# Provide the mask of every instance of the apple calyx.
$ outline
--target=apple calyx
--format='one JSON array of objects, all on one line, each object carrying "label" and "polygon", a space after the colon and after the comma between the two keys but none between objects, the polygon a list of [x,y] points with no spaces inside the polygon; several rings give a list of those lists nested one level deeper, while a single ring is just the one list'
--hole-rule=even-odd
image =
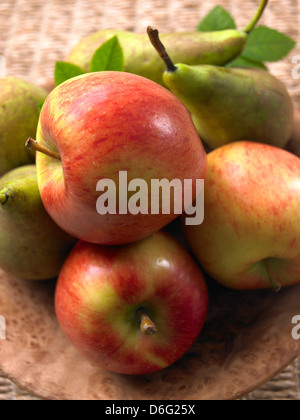
[{"label": "apple calyx", "polygon": [[159,30],[155,29],[148,25],[147,29],[147,33],[150,40],[152,44],[164,62],[167,68],[168,73],[169,72],[174,72],[178,69],[177,68],[174,64],[166,51],[166,50],[159,37]]},{"label": "apple calyx", "polygon": [[24,146],[31,150],[40,152],[44,154],[57,160],[61,160],[59,153],[52,151],[49,149],[45,147],[40,145],[37,141],[31,138],[28,138]]},{"label": "apple calyx", "polygon": [[156,326],[150,318],[147,312],[144,308],[139,308],[136,312],[136,314],[140,322],[140,330],[143,335],[152,335],[158,332]]}]

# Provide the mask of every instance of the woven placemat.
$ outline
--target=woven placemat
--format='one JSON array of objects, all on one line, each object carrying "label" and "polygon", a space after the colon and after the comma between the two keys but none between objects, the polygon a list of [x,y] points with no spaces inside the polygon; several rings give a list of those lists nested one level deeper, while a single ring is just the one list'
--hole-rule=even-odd
[{"label": "woven placemat", "polygon": [[[213,6],[221,5],[233,14],[239,27],[243,28],[249,21],[257,8],[258,0],[212,0],[208,1],[194,0],[97,0],[1,0],[0,5],[0,54],[6,59],[7,74],[23,78],[38,84],[45,84],[52,78],[55,62],[63,59],[70,50],[83,36],[101,29],[110,28],[126,29],[142,33],[149,24],[158,28],[160,32],[192,30],[200,20]],[[270,0],[269,5],[260,23],[276,28],[297,40],[297,47],[290,55],[282,61],[269,66],[270,70],[286,84],[296,106],[300,106],[300,80],[292,78],[292,71],[295,65],[292,61],[293,56],[300,55],[300,0]],[[248,395],[244,399],[283,399],[300,400],[300,358],[273,380]],[[7,379],[0,377],[0,400],[36,399],[34,397],[21,390]]]}]

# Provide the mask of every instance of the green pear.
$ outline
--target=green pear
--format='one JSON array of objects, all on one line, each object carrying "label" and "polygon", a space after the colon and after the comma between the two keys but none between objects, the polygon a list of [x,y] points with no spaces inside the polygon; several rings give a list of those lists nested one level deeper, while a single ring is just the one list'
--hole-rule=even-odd
[{"label": "green pear", "polygon": [[300,111],[298,108],[294,107],[294,115],[293,128],[291,136],[285,148],[288,151],[294,154],[299,157],[300,157]]},{"label": "green pear", "polygon": [[0,79],[0,145],[1,149],[0,158],[0,176],[14,168],[34,162],[36,155],[24,147],[26,139],[31,136],[35,136],[39,117],[39,110],[38,106],[47,96],[47,92],[43,89],[21,79],[14,77],[8,77],[5,79]]},{"label": "green pear", "polygon": [[287,89],[281,81],[267,71],[254,68],[227,68],[211,65],[190,66],[185,64],[178,64],[174,65],[158,36],[158,31],[154,30],[149,36],[152,43],[159,53],[168,69],[163,74],[164,83],[186,106],[192,115],[193,121],[203,142],[213,149],[234,141],[245,140],[264,143],[284,148],[290,138],[293,127],[293,104]]},{"label": "green pear", "polygon": [[11,170],[0,178],[0,266],[4,271],[21,278],[32,280],[45,280],[55,278],[58,274],[63,263],[75,240],[59,228],[49,216],[42,203],[37,182],[36,166],[32,164]]},{"label": "green pear", "polygon": [[193,120],[201,139],[213,149],[233,141],[246,140],[265,143],[284,148],[291,136],[293,124],[293,105],[290,95],[282,82],[265,70],[250,68],[235,68],[227,69],[210,65],[195,67],[178,64],[175,72],[165,72],[164,77],[165,85],[184,103],[191,113]]},{"label": "green pear", "polygon": [[[203,64],[207,64],[224,65],[233,60],[241,54],[247,42],[249,33],[253,30],[260,18],[269,0],[261,0],[259,8],[250,24],[243,30],[227,30],[212,32],[189,32],[167,33],[161,35],[163,41],[176,62],[183,62],[190,65]],[[82,68],[88,73],[90,69],[90,63],[95,52],[101,45],[113,36],[117,36],[120,44],[123,50],[125,67],[125,71],[143,76],[163,85],[162,77],[164,66],[155,52],[149,44],[147,34],[139,34],[128,31],[110,29],[108,30],[102,30],[83,38],[72,50],[67,56],[65,60]]]}]

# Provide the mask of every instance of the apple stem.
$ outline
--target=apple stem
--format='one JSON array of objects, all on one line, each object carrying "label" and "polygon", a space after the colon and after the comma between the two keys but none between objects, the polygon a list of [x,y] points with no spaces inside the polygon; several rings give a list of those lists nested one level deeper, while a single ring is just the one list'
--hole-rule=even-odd
[{"label": "apple stem", "polygon": [[271,278],[270,277],[270,281],[272,289],[274,292],[278,292],[282,289],[282,285],[280,283],[275,280]]},{"label": "apple stem", "polygon": [[145,310],[143,308],[139,308],[136,313],[138,318],[140,322],[140,330],[143,335],[152,335],[158,332],[155,324],[152,321]]},{"label": "apple stem", "polygon": [[168,71],[170,72],[174,72],[178,69],[177,68],[174,64],[166,51],[166,50],[159,37],[159,30],[155,29],[148,25],[147,29],[147,33],[150,40],[152,44],[166,65]]},{"label": "apple stem", "polygon": [[58,160],[61,160],[59,153],[52,151],[49,149],[45,147],[40,145],[37,141],[29,137],[25,144],[25,146],[31,150],[40,152],[48,156]]}]

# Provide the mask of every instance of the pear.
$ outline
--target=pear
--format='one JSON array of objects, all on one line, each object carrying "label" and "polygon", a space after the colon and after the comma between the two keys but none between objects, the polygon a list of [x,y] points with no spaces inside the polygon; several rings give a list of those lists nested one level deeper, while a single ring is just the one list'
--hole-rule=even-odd
[{"label": "pear", "polygon": [[[254,28],[259,20],[269,0],[261,0],[260,6],[253,19],[244,30],[227,30],[212,32],[184,32],[168,33],[162,34],[162,39],[171,54],[176,62],[183,62],[190,65],[203,64],[207,64],[224,65],[233,60],[241,54],[248,40],[248,36]],[[113,36],[117,36],[120,44],[123,50],[125,67],[125,71],[146,77],[160,84],[163,84],[162,76],[164,68],[163,64],[153,49],[152,49],[146,34],[139,34],[128,31],[110,29],[99,31],[83,38],[72,50],[64,60],[82,68],[88,73],[90,69],[90,63],[95,52],[101,45]]]},{"label": "pear", "polygon": [[234,141],[245,140],[264,143],[284,148],[291,136],[293,125],[293,104],[287,89],[281,81],[267,71],[255,68],[227,68],[210,65],[190,66],[182,63],[174,65],[159,38],[157,30],[152,29],[148,32],[151,41],[165,62],[167,69],[163,75],[164,83],[186,106],[192,115],[193,121],[203,142],[213,149]]},{"label": "pear", "polygon": [[32,164],[11,170],[0,178],[0,266],[4,271],[21,278],[32,280],[45,280],[55,278],[58,274],[63,263],[75,240],[59,228],[50,217],[44,208],[40,195],[37,180],[36,166]]},{"label": "pear", "polygon": [[201,139],[213,149],[234,141],[247,140],[265,143],[284,148],[291,136],[293,124],[293,105],[290,95],[282,82],[265,70],[251,68],[235,68],[227,69],[219,67],[209,66],[194,67],[178,64],[176,72],[166,72],[164,76],[165,84],[186,106],[192,114],[192,118]]},{"label": "pear", "polygon": [[299,157],[300,157],[300,109],[294,107],[294,115],[293,128],[291,136],[285,148],[288,151],[294,154]]},{"label": "pear", "polygon": [[35,135],[39,117],[39,104],[44,101],[47,96],[47,92],[43,89],[19,78],[13,77],[8,77],[5,79],[0,79],[0,146],[1,150],[0,157],[0,176],[9,171],[19,166],[34,163],[35,157],[34,153],[25,148],[24,144],[27,138]]}]

